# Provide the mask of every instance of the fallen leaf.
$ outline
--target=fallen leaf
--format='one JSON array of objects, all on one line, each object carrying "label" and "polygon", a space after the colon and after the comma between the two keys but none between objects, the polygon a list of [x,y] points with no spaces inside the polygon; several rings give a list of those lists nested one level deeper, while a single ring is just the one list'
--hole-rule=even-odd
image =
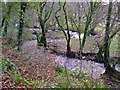
[{"label": "fallen leaf", "polygon": [[27,72],[26,76],[30,76]]}]

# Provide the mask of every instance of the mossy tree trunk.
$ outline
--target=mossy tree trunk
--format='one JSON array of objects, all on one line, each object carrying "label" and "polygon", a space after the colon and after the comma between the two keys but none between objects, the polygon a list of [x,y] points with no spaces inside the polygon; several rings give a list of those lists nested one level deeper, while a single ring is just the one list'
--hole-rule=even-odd
[{"label": "mossy tree trunk", "polygon": [[[120,1],[118,4],[118,19],[120,23],[120,3]],[[120,32],[118,35],[118,50],[120,50]],[[120,25],[119,23],[119,28],[120,26]]]},{"label": "mossy tree trunk", "polygon": [[111,68],[108,58],[109,60],[109,55],[110,45],[110,41],[109,37],[110,33],[110,24],[112,11],[113,3],[111,2],[110,1],[108,9],[108,13],[107,20],[105,21],[107,21],[106,25],[105,38],[105,42],[104,49],[105,47],[104,52],[104,63],[105,71],[106,73],[110,73]]},{"label": "mossy tree trunk", "polygon": [[21,50],[22,40],[22,35],[24,24],[24,19],[25,11],[27,4],[28,3],[23,2],[19,3],[21,4],[20,15],[19,27],[18,40],[18,50]]},{"label": "mossy tree trunk", "polygon": [[[101,59],[104,63],[104,59],[103,56],[104,58],[105,46],[104,48],[105,44],[105,40],[101,45],[98,43],[99,50],[97,54],[96,55],[96,59],[101,61]],[[118,10],[117,11],[118,15],[114,16],[114,20],[113,18],[111,25],[109,27],[109,33],[110,33],[115,25],[114,22],[117,20],[118,22],[119,23],[120,19],[120,4],[118,2]],[[117,34],[117,32],[119,36],[119,33],[118,33],[120,31],[120,25],[118,24],[117,26],[118,26],[116,30],[114,28],[114,32],[110,35],[107,37],[109,37],[108,42],[109,40],[109,45],[110,47],[111,41],[115,36]],[[117,18],[116,20],[117,17],[115,16],[118,16],[118,20]],[[119,38],[117,39],[119,40]],[[118,42],[119,42],[120,41],[118,41]],[[109,51],[108,52],[109,54]],[[108,54],[108,56],[109,56],[109,55]]]},{"label": "mossy tree trunk", "polygon": [[40,43],[43,43],[45,48],[46,47],[47,47],[46,35],[45,30],[45,25],[43,21],[41,16],[40,15],[39,20],[42,31],[42,35]]},{"label": "mossy tree trunk", "polygon": [[82,48],[81,35],[81,29],[80,31],[81,25],[80,26],[81,22],[80,7],[80,3],[79,2],[77,3],[78,9],[78,24],[79,22],[77,29],[78,29],[79,39],[79,58],[82,59]]},{"label": "mossy tree trunk", "polygon": [[[66,2],[64,2],[64,4],[59,2],[59,5],[60,6],[59,9],[56,11],[56,13],[55,13],[55,17],[58,24],[58,25],[64,34],[64,36],[65,36],[67,43],[67,52],[66,55],[67,55],[67,57],[71,57],[75,55],[72,55],[72,53],[71,53],[70,40],[71,40],[70,33],[69,31],[71,30],[69,29],[69,25],[68,25],[68,15],[66,10]],[[65,24],[67,28],[67,33],[65,32],[65,26],[62,25],[60,22],[59,18],[60,16],[57,16],[58,13],[59,13],[61,10],[63,10],[64,13],[64,16],[65,16]],[[63,8],[63,9],[62,9]]]},{"label": "mossy tree trunk", "polygon": [[[40,12],[38,13],[38,17],[40,25],[42,30],[42,34],[40,43],[43,43],[45,48],[46,47],[47,47],[46,33],[46,29],[45,31],[46,26],[45,28],[46,23],[49,19],[53,10],[54,6],[54,2],[53,2],[51,7],[49,9],[51,10],[45,10],[45,15],[43,19],[42,16],[43,18],[43,13],[44,9],[46,9],[45,5],[46,7],[46,2],[40,2],[39,4],[39,8]],[[38,10],[37,9],[37,11],[38,11]]]},{"label": "mossy tree trunk", "polygon": [[[110,37],[110,33],[111,29],[110,24],[112,26],[110,22],[111,22],[111,18],[112,12],[113,3],[111,2],[109,2],[108,13],[107,18],[106,22],[107,20],[106,25],[105,37],[104,42],[105,40],[104,49],[104,60],[105,74],[109,75],[111,78],[111,76],[116,79],[119,80],[120,80],[120,72],[119,72],[113,67],[111,67],[109,60],[109,53],[111,41],[111,38],[120,30],[116,30]],[[120,29],[119,26],[118,29]]]},{"label": "mossy tree trunk", "polygon": [[92,17],[94,13],[94,12],[93,8],[94,10],[93,3],[94,2],[90,2],[90,8],[87,15],[86,14],[87,18],[85,27],[83,40],[82,43],[82,49],[84,47],[87,35],[89,26],[92,21]]},{"label": "mossy tree trunk", "polygon": [[65,15],[65,19],[67,28],[67,33],[68,37],[67,42],[67,56],[69,57],[71,54],[70,41],[71,40],[69,31],[68,20],[66,9],[65,5],[66,7],[66,2],[64,2],[63,9]]},{"label": "mossy tree trunk", "polygon": [[42,30],[42,34],[40,43],[43,43],[44,45],[45,48],[47,45],[46,39],[45,26],[44,20],[42,18],[43,14],[43,10],[46,4],[46,2],[42,2],[44,3],[40,2],[39,6],[40,8],[40,13],[38,15],[39,22]]},{"label": "mossy tree trunk", "polygon": [[7,2],[6,7],[7,14],[5,15],[3,15],[2,23],[1,26],[1,30],[4,25],[4,27],[3,38],[6,39],[7,39],[7,34],[8,22],[10,17],[10,13],[13,5],[13,3],[9,2]]},{"label": "mossy tree trunk", "polygon": [[[90,2],[89,5],[90,5],[88,11],[87,15],[86,13],[86,19],[87,17],[86,22],[84,31],[84,35],[82,43],[82,50],[83,50],[86,40],[86,38],[88,34],[88,30],[90,25],[92,21],[93,16],[95,12],[99,7],[100,9],[100,4],[102,3],[99,2]],[[83,51],[82,52],[83,54]]]}]

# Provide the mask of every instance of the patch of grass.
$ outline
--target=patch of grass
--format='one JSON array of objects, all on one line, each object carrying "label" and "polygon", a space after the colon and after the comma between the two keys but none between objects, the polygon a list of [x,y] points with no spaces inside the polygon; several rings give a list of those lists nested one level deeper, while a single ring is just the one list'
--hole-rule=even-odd
[{"label": "patch of grass", "polygon": [[23,39],[26,40],[36,40],[37,39],[36,36],[32,35],[27,35],[29,36],[23,36]]},{"label": "patch of grass", "polygon": [[120,52],[120,50],[118,48],[118,44],[112,44],[110,48],[110,51],[113,52]]},{"label": "patch of grass", "polygon": [[[93,53],[97,52],[98,50],[98,48],[94,37],[90,38],[87,38],[86,41],[85,45],[83,49],[83,52],[89,52],[89,51]],[[98,39],[97,41],[99,42]]]},{"label": "patch of grass", "polygon": [[64,38],[65,37],[63,33],[63,32],[51,31],[47,33],[47,38],[54,39]]},{"label": "patch of grass", "polygon": [[79,40],[77,39],[71,39],[71,43],[70,43],[71,45],[71,49],[74,51],[78,51],[79,49]]},{"label": "patch of grass", "polygon": [[[92,38],[89,39],[88,37],[85,45],[85,46],[83,50],[85,51],[83,52],[92,51],[95,50],[94,51],[94,52],[96,52],[98,48],[97,48],[94,50],[94,49],[92,48],[96,46],[94,44],[96,43],[92,41],[96,41]],[[71,39],[71,43],[70,41],[71,46],[71,50],[77,52],[79,51],[79,40],[77,39]],[[58,46],[64,47],[64,50],[67,44],[65,39],[64,41],[59,41],[51,42],[54,44]],[[61,47],[61,49],[62,49],[62,48]]]},{"label": "patch of grass", "polygon": [[119,37],[118,36],[117,34],[113,39],[111,43],[110,50],[112,52],[120,52],[120,49],[117,48],[120,47],[120,45],[119,47],[120,42],[118,42]]}]

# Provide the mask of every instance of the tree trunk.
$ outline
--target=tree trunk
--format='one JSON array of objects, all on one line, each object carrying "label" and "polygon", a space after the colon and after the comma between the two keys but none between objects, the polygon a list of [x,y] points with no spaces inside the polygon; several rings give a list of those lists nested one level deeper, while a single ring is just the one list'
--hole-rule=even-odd
[{"label": "tree trunk", "polygon": [[45,26],[44,21],[43,21],[41,16],[39,16],[39,20],[42,31],[41,43],[45,44],[44,45],[44,47],[47,47],[47,44],[45,31]]},{"label": "tree trunk", "polygon": [[71,53],[70,42],[71,41],[67,41],[67,57],[70,57]]},{"label": "tree trunk", "polygon": [[7,39],[7,33],[8,23],[8,19],[5,17],[10,17],[10,14],[13,4],[10,4],[10,2],[7,2],[7,9],[8,7],[7,15],[4,15],[2,21],[1,28],[0,26],[1,30],[4,25],[5,25],[4,31],[3,35],[4,39]]},{"label": "tree trunk", "polygon": [[80,44],[79,51],[79,59],[82,59],[82,49],[81,40],[81,36],[80,38],[81,33],[79,31],[79,46]]},{"label": "tree trunk", "polygon": [[81,37],[81,33],[80,29],[81,25],[80,27],[81,22],[81,18],[80,11],[81,13],[80,8],[80,3],[79,2],[77,3],[78,7],[78,17],[79,15],[78,20],[79,24],[78,28],[79,32],[78,30],[79,36],[79,46],[80,44],[79,49],[79,58],[82,59],[82,46]]},{"label": "tree trunk", "polygon": [[4,39],[7,39],[7,32],[8,24],[8,20],[6,20],[5,23],[4,34],[3,35]]},{"label": "tree trunk", "polygon": [[90,16],[90,18],[87,22],[85,28],[84,36],[83,38],[82,45],[82,49],[84,47],[87,35],[88,31],[88,28],[90,24],[92,18]]},{"label": "tree trunk", "polygon": [[[39,5],[40,9],[40,13],[38,15],[39,22],[42,30],[42,34],[40,43],[39,44],[43,43],[45,48],[46,47],[47,47],[46,33],[45,30],[45,25],[46,21],[50,18],[45,19],[47,20],[42,19],[43,14],[43,10],[46,5],[46,2],[40,2]],[[38,11],[38,10],[37,9],[37,11]]]},{"label": "tree trunk", "polygon": [[[103,55],[102,55],[104,52],[105,48],[104,47],[105,45],[103,43],[102,45],[98,45],[99,49],[99,50],[96,56],[96,59],[101,60],[102,60]],[[120,35],[119,37],[120,34],[118,32],[120,31],[120,26],[119,28],[120,25],[118,23],[118,28],[113,34],[109,36],[109,41],[110,39],[109,44],[112,42],[110,42],[117,33],[118,33],[118,51],[119,49],[120,51],[119,47],[120,49]],[[120,18],[120,14],[119,16],[120,12],[120,4],[118,2],[118,22]],[[111,26],[110,29],[111,31]],[[116,20],[116,19],[115,18],[115,20]],[[113,27],[113,26],[112,25],[112,27]],[[104,45],[104,46],[103,47],[103,45]],[[109,52],[108,51],[108,53],[109,53]]]},{"label": "tree trunk", "polygon": [[[118,4],[118,21],[120,21],[120,1]],[[118,38],[118,50],[120,50],[120,33],[119,31]],[[120,27],[120,24],[119,25]],[[120,57],[120,56],[119,55],[119,57]]]},{"label": "tree trunk", "polygon": [[[119,84],[120,82],[120,72],[116,71],[115,68],[110,66],[110,63],[106,68],[106,73],[107,73],[114,77],[115,79],[119,80]],[[120,3],[118,3],[118,22],[120,19]],[[120,38],[118,38],[118,48],[120,51],[120,45],[119,47],[120,43]],[[118,25],[118,31],[119,29],[119,23]],[[120,37],[120,34],[118,34],[118,37]],[[115,35],[114,33],[113,35]],[[116,33],[117,33],[117,32],[116,31]]]},{"label": "tree trunk", "polygon": [[4,24],[6,18],[7,17],[3,16],[2,23],[0,29],[1,31]]},{"label": "tree trunk", "polygon": [[71,55],[71,51],[70,42],[70,36],[69,31],[68,29],[68,34],[67,47],[67,56],[69,57]]},{"label": "tree trunk", "polygon": [[67,29],[67,33],[68,37],[67,42],[67,56],[69,57],[71,54],[70,41],[71,38],[70,37],[69,29],[68,22],[67,13],[65,8],[66,2],[64,2],[63,9],[63,10],[65,14],[65,18]]},{"label": "tree trunk", "polygon": [[110,42],[109,38],[110,30],[110,26],[111,16],[113,3],[111,1],[109,4],[108,13],[107,20],[105,21],[107,21],[106,25],[105,38],[105,45],[104,56],[104,60],[105,72],[108,73],[111,67],[109,63],[109,59],[108,61],[109,55]]},{"label": "tree trunk", "polygon": [[92,20],[93,12],[94,12],[93,9],[93,2],[90,2],[91,7],[90,8],[90,13],[88,13],[87,18],[86,24],[85,28],[84,35],[82,43],[82,49],[84,47],[87,35],[89,26]]},{"label": "tree trunk", "polygon": [[24,22],[24,16],[27,3],[23,2],[21,2],[21,6],[20,15],[19,27],[18,40],[18,50],[21,50],[21,48],[20,48],[22,44],[22,38],[21,40],[23,28]]}]

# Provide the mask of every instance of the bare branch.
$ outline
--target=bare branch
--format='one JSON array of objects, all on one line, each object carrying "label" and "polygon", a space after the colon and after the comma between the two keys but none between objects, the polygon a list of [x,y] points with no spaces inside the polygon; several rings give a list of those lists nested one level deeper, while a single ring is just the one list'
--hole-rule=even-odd
[{"label": "bare branch", "polygon": [[54,2],[53,2],[51,7],[51,11],[50,9],[48,17],[47,17],[44,21],[45,24],[46,22],[50,17],[53,10],[54,4]]},{"label": "bare branch", "polygon": [[110,37],[111,40],[120,30],[120,27],[118,30],[113,33]]},{"label": "bare branch", "polygon": [[57,13],[61,10],[61,4],[60,7],[55,13],[55,17],[57,22],[59,26],[63,32],[65,36],[65,37],[67,41],[67,36],[66,31],[65,33],[63,26],[62,28],[62,24],[61,26],[58,18],[60,17],[56,15],[58,14]]}]

